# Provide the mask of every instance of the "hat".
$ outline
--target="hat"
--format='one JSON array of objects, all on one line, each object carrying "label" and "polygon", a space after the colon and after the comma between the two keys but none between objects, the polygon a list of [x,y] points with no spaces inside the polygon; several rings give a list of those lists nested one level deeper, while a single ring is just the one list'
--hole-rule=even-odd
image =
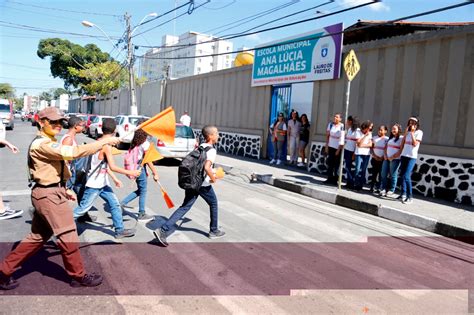
[{"label": "hat", "polygon": [[63,119],[65,120],[68,118],[65,118],[63,112],[61,112],[58,108],[54,107],[46,107],[45,109],[41,110],[38,114],[39,119],[46,119],[44,118],[51,120],[59,120]]}]

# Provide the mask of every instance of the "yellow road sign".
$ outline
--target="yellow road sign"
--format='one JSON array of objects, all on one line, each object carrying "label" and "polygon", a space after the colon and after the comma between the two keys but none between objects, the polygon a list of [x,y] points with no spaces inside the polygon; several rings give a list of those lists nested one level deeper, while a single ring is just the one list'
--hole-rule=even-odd
[{"label": "yellow road sign", "polygon": [[359,71],[360,69],[360,65],[358,61],[355,53],[354,50],[350,50],[350,51],[344,60],[344,67],[347,77],[349,81],[352,81]]}]

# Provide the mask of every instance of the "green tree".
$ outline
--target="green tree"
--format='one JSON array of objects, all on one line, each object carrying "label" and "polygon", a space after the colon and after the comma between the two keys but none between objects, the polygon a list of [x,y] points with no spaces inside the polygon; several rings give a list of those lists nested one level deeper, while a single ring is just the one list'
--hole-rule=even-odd
[{"label": "green tree", "polygon": [[51,89],[50,91],[51,95],[52,93],[53,99],[59,99],[60,95],[65,94],[70,94],[68,93],[70,92],[63,88],[58,88],[54,89]]},{"label": "green tree", "polygon": [[14,101],[15,105],[14,109],[17,110],[21,111],[23,108],[24,102],[24,98],[20,97],[19,98],[15,98]]},{"label": "green tree", "polygon": [[40,100],[46,100],[44,101],[50,102],[52,99],[52,94],[50,92],[46,91],[42,92],[39,96]]},{"label": "green tree", "polygon": [[0,97],[3,98],[11,98],[15,96],[15,90],[10,83],[0,83]]},{"label": "green tree", "polygon": [[95,44],[89,44],[82,46],[63,39],[55,38],[41,39],[38,45],[37,55],[42,59],[50,57],[50,69],[53,77],[58,77],[64,80],[64,88],[69,89],[72,87],[77,88],[84,84],[90,84],[89,79],[72,74],[68,69],[71,68],[78,70],[84,69],[86,64],[90,64],[94,65],[103,63],[112,60],[108,53],[102,52]]},{"label": "green tree", "polygon": [[97,94],[106,95],[112,91],[121,87],[127,82],[127,70],[123,68],[120,64],[114,61],[110,61],[99,64],[86,64],[84,69],[78,69],[71,67],[69,68],[70,74],[84,80],[84,83],[80,83],[80,88],[89,95],[93,95]]}]

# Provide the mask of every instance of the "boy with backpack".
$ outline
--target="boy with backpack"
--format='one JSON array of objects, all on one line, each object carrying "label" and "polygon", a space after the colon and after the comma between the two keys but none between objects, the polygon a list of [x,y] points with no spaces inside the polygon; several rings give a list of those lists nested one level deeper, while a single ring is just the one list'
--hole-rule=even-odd
[{"label": "boy with backpack", "polygon": [[210,214],[211,220],[210,224],[209,239],[217,238],[225,236],[225,232],[218,229],[218,202],[215,193],[211,184],[216,182],[217,179],[212,168],[217,152],[213,145],[217,143],[219,135],[216,127],[207,125],[202,130],[202,134],[207,141],[202,144],[195,150],[188,155],[182,162],[179,168],[179,184],[181,188],[185,189],[185,197],[181,207],[176,210],[160,229],[155,230],[154,234],[157,240],[164,246],[168,246],[167,237],[175,223],[183,217],[191,208],[200,195],[210,207]]},{"label": "boy with backpack", "polygon": [[[126,205],[137,197],[139,198],[139,210],[137,219],[140,221],[146,222],[154,219],[154,217],[145,213],[145,208],[147,189],[147,180],[148,174],[145,168],[147,165],[153,174],[153,178],[157,183],[159,177],[155,167],[151,161],[144,166],[140,176],[137,177],[129,176],[130,179],[135,179],[137,186],[137,190],[131,193],[121,201],[121,208],[129,207]],[[134,132],[134,136],[131,142],[130,148],[124,157],[124,168],[127,169],[135,170],[139,169],[146,152],[150,149],[150,143],[147,139],[148,135],[145,131],[139,129]],[[139,121],[137,125],[142,124]]]},{"label": "boy with backpack", "polygon": [[[105,145],[100,151],[93,155],[90,164],[90,169],[87,175],[87,179],[83,196],[77,207],[74,210],[74,219],[78,219],[85,215],[89,211],[97,197],[101,197],[107,204],[110,210],[115,231],[115,238],[119,239],[125,237],[132,237],[135,233],[135,229],[125,229],[124,227],[121,207],[117,197],[110,186],[108,176],[110,175],[117,187],[121,187],[121,183],[112,172],[116,172],[122,174],[136,177],[140,175],[140,170],[126,170],[117,166],[114,161],[111,146]],[[115,134],[116,124],[115,120],[110,118],[105,118],[102,125],[103,135],[99,140],[110,138]]]}]

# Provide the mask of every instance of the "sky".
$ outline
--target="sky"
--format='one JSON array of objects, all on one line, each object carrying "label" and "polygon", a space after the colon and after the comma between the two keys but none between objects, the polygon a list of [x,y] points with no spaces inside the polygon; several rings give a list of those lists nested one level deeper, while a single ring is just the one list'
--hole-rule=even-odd
[{"label": "sky", "polygon": [[[110,37],[120,37],[126,28],[123,16],[126,12],[131,15],[132,25],[137,25],[147,14],[154,13],[161,14],[188,2],[188,0],[65,0],[58,1],[37,0],[0,0],[0,82],[12,83],[18,96],[23,94],[36,95],[51,88],[63,87],[63,80],[51,76],[48,59],[40,59],[36,53],[39,39],[59,37],[81,45],[93,43],[119,60],[123,60],[125,53],[119,55],[109,40],[96,37],[103,35],[98,28],[86,28],[80,22],[86,20],[96,24]],[[160,46],[163,34],[178,35],[192,31],[220,36],[237,33],[265,23],[264,28],[289,23],[344,9],[371,0],[337,0],[328,4],[282,20],[283,16],[328,2],[327,0],[224,0],[195,0],[195,8],[191,14],[187,14],[188,6],[176,11],[176,15],[185,14],[170,22],[137,36],[132,41],[136,45]],[[334,24],[343,22],[346,28],[359,20],[389,20],[464,2],[464,0],[386,0],[379,3],[343,13],[280,29],[239,38],[233,39],[234,48],[245,46],[251,48],[265,43],[315,30]],[[474,4],[463,7],[414,19],[413,21],[450,22],[474,22]],[[283,5],[286,6],[267,15],[240,22],[238,26],[230,29],[222,26]],[[135,33],[136,34],[174,18],[174,12],[163,17],[140,26]],[[140,47],[134,54],[141,55],[148,49]],[[18,24],[25,25],[30,29],[19,29],[6,26],[18,26]],[[80,34],[80,35],[47,33],[56,31]],[[46,29],[47,32],[32,31],[30,27]]]}]

